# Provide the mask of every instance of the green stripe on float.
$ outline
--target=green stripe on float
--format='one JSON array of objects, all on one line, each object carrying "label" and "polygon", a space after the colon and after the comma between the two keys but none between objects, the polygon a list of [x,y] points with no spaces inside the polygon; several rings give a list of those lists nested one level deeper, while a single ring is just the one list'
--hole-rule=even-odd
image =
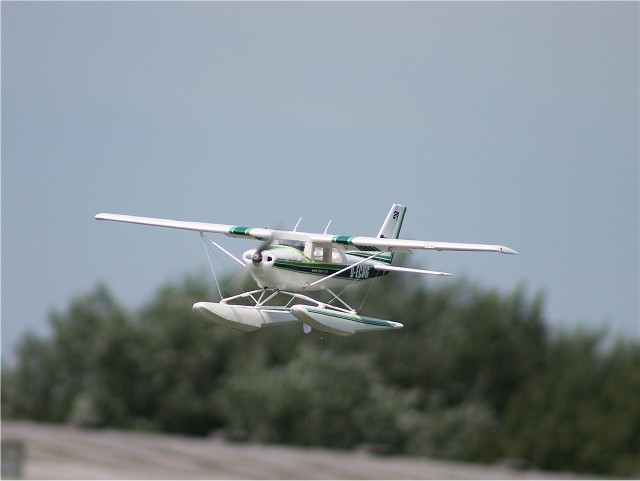
[{"label": "green stripe on float", "polygon": [[357,317],[337,312],[330,311],[324,310],[320,310],[312,308],[307,308],[308,311],[313,313],[320,314],[351,321],[365,324],[374,325],[382,327],[394,327],[395,323],[389,321],[367,317],[363,317],[359,316]]}]

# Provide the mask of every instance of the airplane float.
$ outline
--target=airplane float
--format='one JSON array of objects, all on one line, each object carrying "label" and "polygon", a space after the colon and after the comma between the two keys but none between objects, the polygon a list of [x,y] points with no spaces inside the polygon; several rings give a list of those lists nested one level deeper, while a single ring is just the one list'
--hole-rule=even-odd
[{"label": "airplane float", "polygon": [[[363,316],[339,297],[345,289],[355,284],[396,272],[442,276],[452,275],[444,272],[402,267],[392,264],[395,253],[410,253],[415,250],[496,252],[506,254],[518,254],[512,249],[499,245],[458,243],[400,239],[399,234],[407,208],[399,204],[393,204],[376,237],[327,234],[328,225],[323,234],[300,232],[296,230],[300,221],[292,231],[263,228],[194,222],[106,213],[96,214],[95,219],[164,227],[198,232],[207,247],[207,242],[219,249],[248,271],[257,284],[257,289],[222,299],[218,302],[197,302],[192,309],[210,322],[242,331],[254,331],[262,327],[301,322],[305,333],[310,332],[312,328],[324,332],[344,336],[352,335],[358,332],[395,329],[403,327],[399,322]],[[246,251],[240,259],[207,237],[207,233],[222,234],[229,237],[251,239],[260,241],[259,247]],[[308,295],[315,291],[324,291],[330,294],[331,300],[324,303]],[[271,304],[279,293],[289,297],[288,303],[281,305]]]}]

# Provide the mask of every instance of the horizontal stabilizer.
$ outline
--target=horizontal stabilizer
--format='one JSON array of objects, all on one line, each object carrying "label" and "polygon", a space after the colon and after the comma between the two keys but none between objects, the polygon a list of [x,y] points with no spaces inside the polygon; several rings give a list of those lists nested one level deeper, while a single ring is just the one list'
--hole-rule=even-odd
[{"label": "horizontal stabilizer", "polygon": [[451,276],[452,274],[444,272],[418,269],[388,265],[375,265],[374,269],[382,271],[386,271],[401,272],[421,274],[428,275],[447,276]]}]

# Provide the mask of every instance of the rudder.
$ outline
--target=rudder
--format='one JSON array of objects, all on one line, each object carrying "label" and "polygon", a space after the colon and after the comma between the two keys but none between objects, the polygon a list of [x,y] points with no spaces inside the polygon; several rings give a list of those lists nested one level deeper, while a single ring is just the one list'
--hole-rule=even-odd
[{"label": "rudder", "polygon": [[[377,235],[378,238],[383,238],[398,239],[406,211],[406,206],[400,204],[394,203],[389,212]],[[376,257],[376,260],[380,260],[389,264],[393,262],[394,252],[381,254],[380,257]]]},{"label": "rudder", "polygon": [[399,238],[399,234],[401,229],[406,210],[406,206],[399,204],[393,204],[377,236],[379,238],[390,238],[395,239]]}]

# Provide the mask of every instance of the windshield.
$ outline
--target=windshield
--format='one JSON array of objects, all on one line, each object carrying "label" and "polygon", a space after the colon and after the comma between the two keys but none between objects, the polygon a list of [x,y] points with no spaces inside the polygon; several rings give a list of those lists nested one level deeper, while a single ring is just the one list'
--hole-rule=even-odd
[{"label": "windshield", "polygon": [[274,242],[274,245],[279,245],[291,247],[304,252],[305,244],[303,241],[298,241],[279,239]]}]

